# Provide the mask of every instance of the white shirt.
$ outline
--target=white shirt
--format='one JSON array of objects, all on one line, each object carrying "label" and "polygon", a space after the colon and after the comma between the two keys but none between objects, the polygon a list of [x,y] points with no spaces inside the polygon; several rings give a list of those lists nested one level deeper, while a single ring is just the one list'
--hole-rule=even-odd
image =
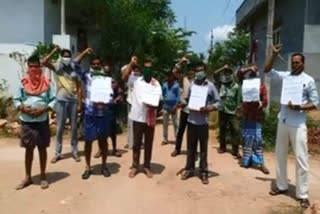
[{"label": "white shirt", "polygon": [[[310,76],[304,72],[303,72],[299,75],[295,76],[295,78],[299,78],[301,81],[303,85],[303,104],[306,104],[310,102],[317,106],[319,105],[319,98],[316,87],[315,82],[315,80]],[[298,111],[292,110],[286,105],[281,105],[281,110],[278,117],[280,121],[290,126],[297,127],[299,127],[305,125],[306,121],[306,111]],[[268,74],[268,75],[271,79],[275,79],[282,80],[288,76],[292,76],[290,71],[281,72],[274,69],[272,69]]]},{"label": "white shirt", "polygon": [[[147,110],[147,106],[141,101],[141,91],[140,87],[144,84],[142,83],[146,83],[143,78],[144,77],[139,77],[135,82],[134,84],[132,98],[131,106],[131,110],[129,114],[129,118],[134,121],[144,123],[146,123]],[[158,81],[154,79],[152,80],[156,81],[156,85],[160,87],[160,85]]]},{"label": "white shirt", "polygon": [[[127,98],[127,102],[130,104],[132,104],[132,99],[133,99],[132,97],[134,85],[135,81],[139,78],[139,76],[135,76],[132,72],[129,76],[127,84],[128,90]],[[126,65],[121,68],[122,75],[124,73],[127,68],[128,65]]]}]

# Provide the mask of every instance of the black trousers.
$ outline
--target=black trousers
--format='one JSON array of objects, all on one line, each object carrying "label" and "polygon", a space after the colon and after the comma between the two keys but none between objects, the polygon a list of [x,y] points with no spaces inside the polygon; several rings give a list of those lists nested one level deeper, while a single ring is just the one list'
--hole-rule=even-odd
[{"label": "black trousers", "polygon": [[141,149],[141,145],[144,136],[144,167],[150,169],[150,165],[152,156],[152,151],[155,127],[153,126],[149,126],[145,123],[144,123],[133,121],[133,133],[134,137],[133,150],[133,162],[132,167],[138,169],[139,165]]},{"label": "black trousers", "polygon": [[222,149],[226,149],[227,144],[226,140],[227,136],[227,130],[229,127],[230,133],[230,138],[232,141],[232,151],[233,153],[237,153],[239,150],[239,146],[241,141],[239,128],[240,124],[239,121],[235,115],[229,114],[219,111],[219,134],[220,148]]},{"label": "black trousers", "polygon": [[208,148],[208,143],[209,129],[208,124],[204,125],[195,125],[191,123],[188,123],[187,138],[187,159],[186,170],[194,170],[195,168],[195,162],[197,149],[198,141],[200,144],[200,167],[201,173],[207,173],[208,171],[208,164],[207,160]]},{"label": "black trousers", "polygon": [[188,122],[188,118],[189,114],[181,110],[180,112],[180,116],[179,127],[176,139],[176,148],[175,148],[179,153],[181,150],[181,149],[183,138],[184,133]]}]

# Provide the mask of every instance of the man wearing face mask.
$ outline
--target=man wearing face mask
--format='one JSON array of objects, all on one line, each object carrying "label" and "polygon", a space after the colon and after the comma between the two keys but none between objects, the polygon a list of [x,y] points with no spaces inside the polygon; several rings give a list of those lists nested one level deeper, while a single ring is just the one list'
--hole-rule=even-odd
[{"label": "man wearing face mask", "polygon": [[273,53],[271,58],[267,60],[265,67],[265,73],[267,73],[271,79],[275,79],[282,80],[286,78],[294,78],[303,84],[303,89],[302,105],[294,105],[290,102],[286,105],[281,105],[281,110],[279,114],[276,143],[276,156],[277,160],[276,167],[276,188],[269,193],[273,196],[286,193],[288,189],[287,168],[287,161],[289,142],[291,142],[296,159],[296,196],[299,201],[302,208],[308,208],[310,204],[308,197],[308,173],[309,169],[308,158],[307,132],[306,119],[306,112],[310,110],[316,109],[319,104],[319,98],[316,87],[314,78],[305,73],[305,66],[304,68],[305,59],[304,55],[300,53],[296,53],[291,56],[291,71],[281,72],[271,68],[272,67],[280,51],[281,50],[273,46]]},{"label": "man wearing face mask", "polygon": [[218,109],[219,103],[219,96],[217,91],[214,85],[206,79],[206,67],[204,63],[199,63],[196,67],[195,80],[191,85],[189,91],[189,95],[187,100],[187,104],[189,102],[189,98],[192,92],[194,85],[208,87],[208,93],[203,95],[207,97],[206,100],[206,106],[201,108],[200,111],[190,110],[188,119],[187,140],[187,162],[181,177],[182,180],[186,180],[194,175],[195,167],[195,163],[198,141],[200,144],[200,178],[203,184],[209,184],[208,175],[208,165],[207,161],[208,145],[209,131],[208,120],[208,116],[210,112]]},{"label": "man wearing face mask", "polygon": [[[113,98],[114,90],[111,95],[112,97],[109,103],[100,102],[96,102],[91,100],[92,88],[92,83],[97,79],[102,79],[106,77],[106,75],[102,68],[101,60],[98,56],[93,56],[90,61],[90,67],[89,71],[81,68],[80,64],[79,64],[84,57],[93,53],[92,49],[88,48],[74,59],[74,61],[72,64],[75,70],[82,81],[84,85],[85,94],[84,113],[84,134],[85,146],[84,150],[85,154],[86,165],[84,173],[82,175],[82,179],[87,179],[91,176],[92,172],[91,165],[91,159],[92,145],[93,141],[97,140],[101,154],[101,158],[102,162],[101,167],[101,173],[106,177],[112,176],[110,172],[106,165],[106,162],[108,151],[107,137],[109,136],[112,116],[113,112],[111,110],[115,104],[115,99]],[[112,89],[111,85],[109,89]],[[110,92],[106,90],[106,93]]]},{"label": "man wearing face mask", "polygon": [[151,165],[152,151],[156,121],[157,106],[150,106],[146,104],[141,101],[142,87],[146,84],[151,84],[155,86],[160,88],[161,93],[161,87],[158,81],[154,77],[153,79],[152,62],[148,60],[144,62],[143,75],[142,77],[138,78],[134,84],[134,89],[132,99],[132,105],[129,117],[133,122],[133,134],[134,138],[133,149],[133,161],[131,170],[129,173],[129,177],[134,178],[139,171],[139,164],[142,140],[144,138],[144,162],[143,171],[148,178],[152,178],[153,175],[150,164]]},{"label": "man wearing face mask", "polygon": [[[267,89],[264,83],[260,83],[260,100],[252,102],[243,102],[242,107],[242,128],[243,150],[243,157],[241,163],[241,167],[249,168],[251,165],[256,167],[261,170],[265,174],[269,174],[269,171],[266,167],[264,163],[262,136],[263,109],[267,106],[268,102]],[[258,68],[255,64],[246,68],[240,69],[237,74],[240,81],[258,78]]]},{"label": "man wearing face mask", "polygon": [[229,65],[225,65],[225,66],[215,72],[220,79],[217,80],[220,86],[219,94],[221,99],[220,103],[219,112],[219,135],[220,147],[218,151],[221,154],[226,152],[226,147],[227,131],[229,126],[230,133],[230,137],[232,145],[232,155],[237,158],[241,158],[239,151],[240,138],[239,133],[239,121],[237,117],[237,114],[240,109],[241,105],[241,89],[239,85],[235,82],[234,78],[233,71]]},{"label": "man wearing face mask", "polygon": [[55,72],[57,79],[57,93],[56,97],[57,101],[56,107],[57,119],[56,144],[55,155],[51,161],[51,163],[55,163],[62,158],[62,145],[63,133],[65,129],[66,120],[69,119],[71,126],[71,151],[74,159],[77,163],[81,160],[78,154],[78,148],[77,125],[77,119],[78,107],[77,109],[78,90],[80,90],[79,84],[79,80],[76,73],[71,66],[71,52],[65,49],[61,50],[61,54],[60,58],[57,63],[52,65],[49,61],[52,55],[57,51],[58,51],[58,47],[55,47],[51,53],[46,56],[42,59],[42,64]]},{"label": "man wearing face mask", "polygon": [[[113,96],[115,105],[110,108],[112,112],[110,115],[111,115],[111,122],[110,133],[109,137],[111,138],[113,150],[112,153],[113,156],[120,157],[122,156],[120,152],[117,149],[117,108],[119,103],[123,101],[123,92],[118,83],[116,80],[112,79],[112,87],[114,91],[115,92]],[[105,64],[103,68],[104,72],[105,72],[106,76],[112,77],[112,70],[110,65],[109,64]],[[100,158],[101,157],[101,153],[100,148],[97,153],[93,156],[96,158]]]},{"label": "man wearing face mask", "polygon": [[[139,66],[137,65],[138,63],[138,59],[136,56],[132,56],[130,61],[127,65],[123,66],[121,70],[122,74],[122,80],[126,83],[127,83],[128,90],[127,99],[127,110],[129,116],[129,114],[131,109],[132,97],[134,86],[135,81],[141,76],[141,70]],[[126,150],[128,148],[132,149],[133,147],[133,139],[132,120],[131,120],[128,115],[128,121],[127,125],[128,133],[128,142],[126,146],[125,145]]]},{"label": "man wearing face mask", "polygon": [[50,131],[48,119],[48,111],[53,110],[55,103],[55,97],[49,81],[42,71],[38,55],[29,57],[27,62],[28,68],[26,74],[21,81],[22,84],[13,99],[15,106],[19,112],[19,117],[21,124],[21,141],[20,143],[21,147],[25,148],[25,178],[16,188],[17,191],[33,184],[31,173],[33,158],[34,154],[34,150],[37,146],[39,152],[40,166],[40,185],[43,190],[49,187],[49,183],[46,177],[47,153],[47,148],[50,144]]}]

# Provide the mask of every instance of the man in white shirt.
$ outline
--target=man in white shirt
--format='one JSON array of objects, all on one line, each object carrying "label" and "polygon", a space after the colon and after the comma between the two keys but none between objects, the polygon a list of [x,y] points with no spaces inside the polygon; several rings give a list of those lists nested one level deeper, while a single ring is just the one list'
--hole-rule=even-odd
[{"label": "man in white shirt", "polygon": [[279,117],[276,144],[276,155],[277,159],[276,170],[277,177],[276,182],[276,188],[269,193],[273,196],[286,193],[288,189],[287,170],[287,158],[289,141],[291,142],[296,158],[296,196],[299,201],[302,208],[308,208],[310,204],[308,198],[308,172],[309,168],[308,159],[307,131],[306,122],[306,111],[316,109],[319,103],[319,99],[314,79],[304,72],[304,66],[305,58],[303,54],[299,53],[293,54],[291,58],[292,71],[280,72],[271,68],[280,51],[280,49],[273,47],[273,53],[271,58],[266,62],[265,71],[272,79],[282,80],[286,78],[294,78],[300,81],[303,87],[302,105],[293,105],[291,101],[286,105],[282,105]]},{"label": "man in white shirt", "polygon": [[143,170],[148,178],[152,178],[153,176],[150,166],[152,154],[152,150],[156,120],[157,106],[152,106],[145,104],[142,100],[142,90],[145,84],[150,84],[160,88],[160,96],[161,94],[161,87],[159,83],[156,79],[152,78],[153,75],[151,65],[152,67],[152,62],[148,61],[144,63],[143,76],[137,79],[134,85],[134,89],[132,99],[132,104],[130,113],[129,117],[133,122],[133,134],[134,138],[133,149],[133,162],[131,170],[128,177],[134,178],[139,171],[139,162],[141,149],[142,139],[144,139],[144,165]]}]

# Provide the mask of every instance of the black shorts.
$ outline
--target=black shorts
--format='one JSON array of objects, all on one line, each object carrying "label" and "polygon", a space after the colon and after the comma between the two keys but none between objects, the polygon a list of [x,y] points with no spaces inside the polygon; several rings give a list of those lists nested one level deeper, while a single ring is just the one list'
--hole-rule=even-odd
[{"label": "black shorts", "polygon": [[50,132],[49,123],[47,119],[46,121],[40,122],[23,122],[22,120],[21,133],[21,141],[20,145],[23,147],[33,147],[37,146],[42,147],[49,147],[50,143]]}]

